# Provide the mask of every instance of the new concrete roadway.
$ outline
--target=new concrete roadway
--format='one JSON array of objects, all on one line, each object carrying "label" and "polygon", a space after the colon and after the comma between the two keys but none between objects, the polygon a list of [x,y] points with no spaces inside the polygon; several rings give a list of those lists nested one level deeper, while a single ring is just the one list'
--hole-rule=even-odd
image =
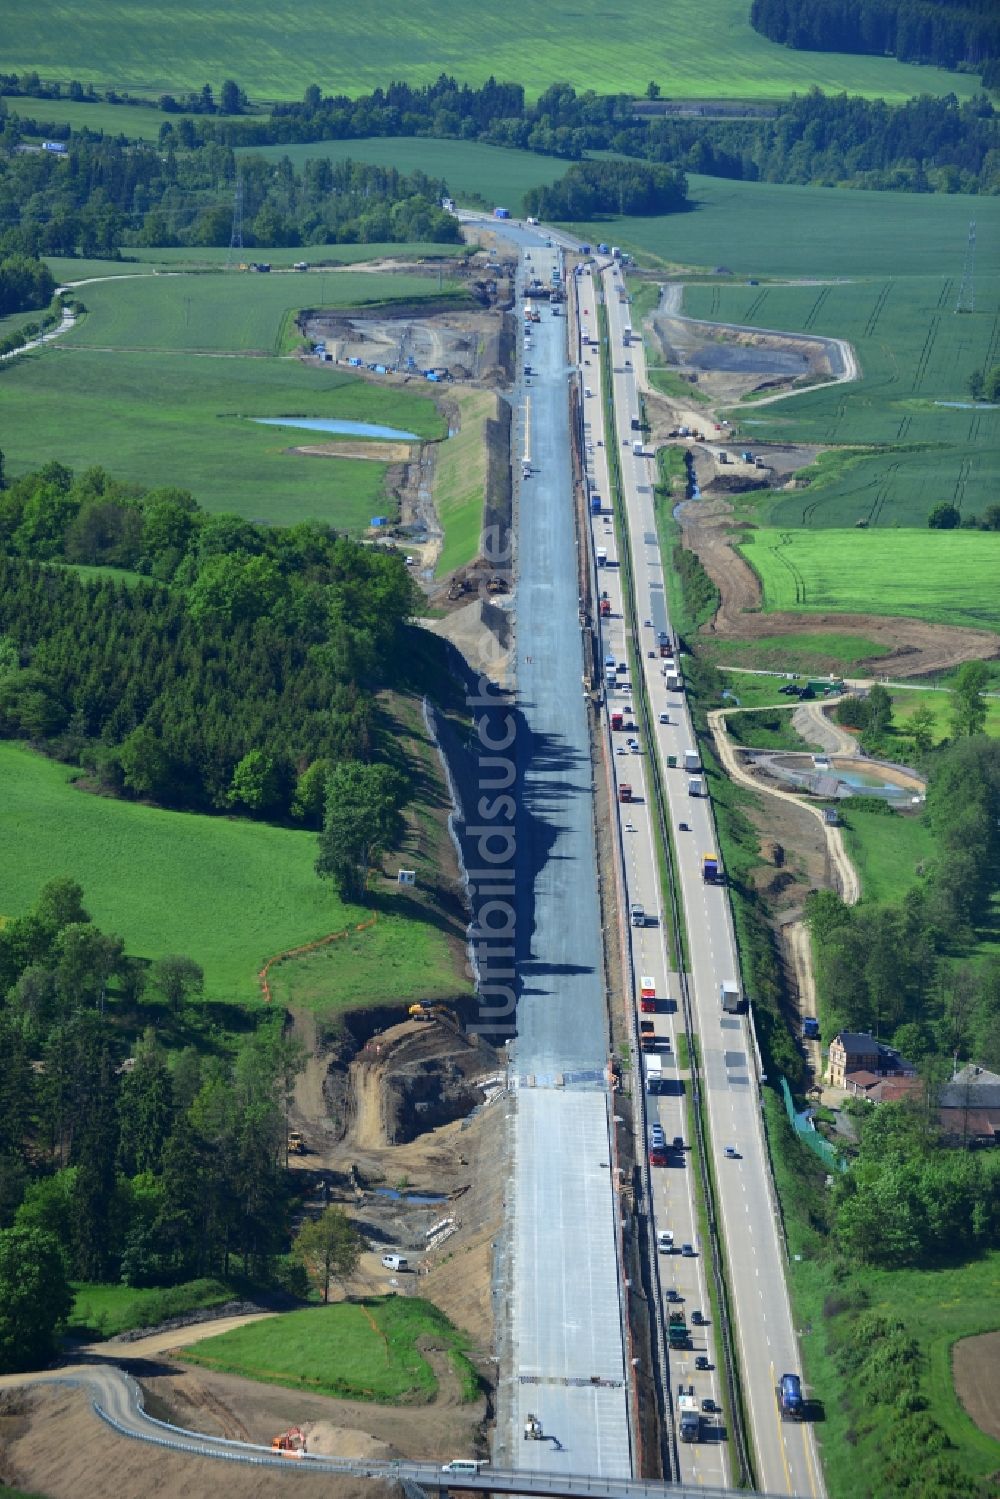
[{"label": "new concrete roadway", "polygon": [[[510,1352],[501,1369],[501,1410],[509,1413],[497,1441],[511,1466],[608,1477],[630,1476],[632,1441],[606,1071],[609,1037],[593,809],[593,781],[581,635],[568,399],[566,321],[542,301],[540,320],[522,340],[512,451],[518,470],[525,455],[531,474],[519,484],[516,530],[516,685],[520,723],[514,747],[519,786],[515,869],[517,1037],[511,1048],[510,1072],[514,1095],[512,1180],[506,1204],[512,1249],[509,1278]],[[539,235],[502,227],[523,250],[518,287],[523,294],[527,267],[548,286],[562,256]],[[545,1440],[527,1443],[521,1437],[529,1413],[540,1419]]]},{"label": "new concrete roadway", "polygon": [[[729,900],[725,886],[702,881],[702,856],[717,851],[710,802],[690,792],[683,756],[697,745],[682,692],[667,692],[659,658],[641,660],[655,717],[665,712],[669,721],[656,724],[654,752],[659,755],[677,851],[677,870],[687,931],[693,1011],[701,1050],[704,1094],[744,1395],[761,1487],[771,1492],[819,1497],[824,1489],[811,1425],[781,1422],[775,1388],[783,1372],[800,1372],[801,1365],[784,1272],[784,1256],[762,1124],[758,1066],[747,1018],[721,1012],[720,983],[740,976]],[[637,617],[651,620],[650,643],[660,629],[670,630],[653,506],[654,461],[651,455],[633,453],[632,418],[639,413],[639,383],[643,370],[641,346],[625,346],[624,334],[631,321],[619,267],[610,265],[601,272],[607,302],[615,412],[635,582]],[[672,754],[678,768],[667,766]]]}]

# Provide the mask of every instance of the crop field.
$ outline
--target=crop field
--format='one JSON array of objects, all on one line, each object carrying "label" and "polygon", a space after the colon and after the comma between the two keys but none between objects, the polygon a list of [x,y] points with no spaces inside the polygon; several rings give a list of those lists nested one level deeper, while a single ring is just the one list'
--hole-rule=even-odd
[{"label": "crop field", "polygon": [[431,1338],[435,1347],[444,1348],[459,1374],[467,1398],[476,1398],[477,1378],[464,1353],[465,1339],[433,1305],[417,1298],[391,1296],[294,1311],[221,1334],[180,1352],[183,1359],[211,1369],[336,1397],[422,1405],[437,1394],[438,1380],[419,1347],[420,1340]]},{"label": "crop field", "polygon": [[[1000,408],[971,407],[966,387],[970,372],[1000,359],[1000,275],[986,273],[977,278],[975,313],[957,316],[954,309],[958,287],[953,276],[900,276],[835,285],[805,286],[693,286],[686,289],[684,307],[692,315],[781,330],[804,330],[849,339],[861,363],[862,379],[845,385],[820,387],[755,409],[750,402],[731,410],[743,439],[838,445],[820,458],[808,488],[776,495],[759,510],[769,524],[783,526],[922,526],[934,504],[948,500],[966,514],[979,515],[1000,491]],[[885,449],[874,457],[849,451],[866,444]]]},{"label": "crop field", "polygon": [[995,584],[1000,573],[1000,533],[967,531],[894,530],[768,530],[744,534],[739,549],[762,580],[765,610],[833,611],[910,616],[934,622],[1000,631],[1000,592]]},{"label": "crop field", "polygon": [[[98,927],[122,936],[131,955],[151,958],[185,952],[204,967],[206,999],[252,1005],[261,996],[256,976],[266,958],[369,919],[371,912],[341,904],[330,884],[315,875],[316,835],[237,819],[186,814],[91,795],[72,786],[69,769],[7,741],[0,744],[0,845],[19,854],[0,861],[0,916],[17,916],[29,910],[46,880],[68,874],[83,886],[87,908]],[[392,995],[403,1001],[423,997],[425,977],[438,993],[442,966],[450,962],[447,939],[435,926],[390,913],[383,916],[363,936],[325,966],[329,999],[335,1004],[341,980],[359,1002],[386,998],[385,973],[393,973]]]},{"label": "crop field", "polygon": [[[156,142],[160,128],[168,119],[175,127],[180,119],[191,117],[180,112],[168,115],[154,105],[115,105],[97,101],[89,103],[65,99],[55,100],[26,97],[6,96],[8,112],[17,114],[22,120],[33,120],[42,125],[53,124],[70,126],[74,131],[83,129],[115,136],[124,135],[131,139]],[[39,138],[25,132],[26,139]]]},{"label": "crop field", "polygon": [[[980,196],[878,192],[792,185],[732,181],[688,173],[690,212],[654,217],[613,217],[603,221],[600,237],[667,267],[698,267],[710,271],[722,264],[738,276],[797,277],[895,277],[917,275],[961,278],[969,221],[977,220],[979,270],[987,274],[1000,258],[1000,199]],[[593,239],[593,225],[580,225],[582,238]]]},{"label": "crop field", "polygon": [[[418,390],[365,381],[334,368],[305,366],[294,358],[252,357],[253,349],[274,351],[291,310],[303,303],[302,277],[191,276],[96,283],[80,293],[91,311],[62,343],[22,357],[1,368],[7,471],[14,476],[54,457],[78,470],[99,463],[118,476],[149,486],[171,484],[190,489],[206,508],[284,524],[315,517],[354,531],[366,526],[372,514],[384,509],[384,466],[378,462],[308,457],[288,451],[299,436],[293,430],[258,427],[248,417],[297,415],[370,421],[438,439],[447,429],[432,400]],[[330,303],[383,293],[388,286],[423,295],[437,285],[428,279],[333,271],[312,282]],[[39,421],[39,412],[52,412],[52,420]]]},{"label": "crop field", "polygon": [[978,78],[878,57],[794,51],[771,43],[750,28],[746,0],[676,0],[667,18],[657,0],[638,0],[625,11],[610,13],[595,0],[542,7],[520,0],[501,10],[455,6],[446,0],[426,0],[417,8],[406,0],[382,0],[375,30],[368,8],[324,5],[321,0],[195,4],[173,13],[168,47],[164,45],[163,10],[154,0],[56,0],[42,12],[32,0],[9,0],[5,10],[5,66],[12,71],[35,69],[43,76],[153,92],[199,89],[209,79],[217,89],[225,75],[234,78],[254,100],[297,98],[314,82],[328,91],[358,94],[401,77],[413,83],[432,82],[443,70],[470,84],[490,76],[520,81],[535,96],[556,79],[604,92],[642,92],[651,77],[671,96],[771,98],[817,87],[896,99],[921,93],[971,95],[978,87]]},{"label": "crop field", "polygon": [[[444,179],[455,200],[504,204],[519,213],[523,194],[532,187],[549,184],[564,175],[568,162],[532,152],[506,149],[477,142],[413,137],[374,137],[370,138],[250,148],[244,153],[277,161],[286,155],[299,170],[305,161],[322,158],[335,162],[349,160],[394,168],[407,175],[420,170],[432,177]],[[311,247],[298,253],[294,258],[315,254]]]}]

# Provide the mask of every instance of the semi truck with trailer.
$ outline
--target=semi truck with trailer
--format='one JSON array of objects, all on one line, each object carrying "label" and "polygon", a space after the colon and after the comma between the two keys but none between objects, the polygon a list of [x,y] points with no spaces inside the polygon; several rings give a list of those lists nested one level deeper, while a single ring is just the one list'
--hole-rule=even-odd
[{"label": "semi truck with trailer", "polygon": [[657,1006],[656,997],[655,982],[652,976],[642,975],[640,979],[640,1012],[655,1013]]}]

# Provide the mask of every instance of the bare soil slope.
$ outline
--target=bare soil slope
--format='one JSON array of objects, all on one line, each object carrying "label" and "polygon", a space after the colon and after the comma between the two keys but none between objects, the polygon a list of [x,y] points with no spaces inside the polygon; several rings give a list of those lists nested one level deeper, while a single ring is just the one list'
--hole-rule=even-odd
[{"label": "bare soil slope", "polygon": [[[95,1414],[85,1392],[65,1387],[41,1386],[16,1394],[15,1414],[0,1416],[0,1480],[57,1499],[140,1499],[271,1499],[289,1492],[288,1478],[279,1471],[237,1465],[161,1449],[117,1435]],[[296,1472],[294,1494],[313,1499],[394,1499],[401,1491],[398,1486]],[[279,1421],[268,1434],[267,1440],[283,1428]]]},{"label": "bare soil slope", "polygon": [[714,618],[703,629],[702,634],[737,640],[750,640],[787,635],[803,636],[814,633],[854,634],[884,646],[887,654],[859,663],[859,669],[905,677],[947,670],[967,660],[993,658],[1000,650],[997,636],[989,632],[931,624],[908,618],[857,614],[764,612],[759,579],[732,546],[732,506],[721,496],[682,506],[680,514],[684,545],[694,551],[719,590],[722,602]]}]

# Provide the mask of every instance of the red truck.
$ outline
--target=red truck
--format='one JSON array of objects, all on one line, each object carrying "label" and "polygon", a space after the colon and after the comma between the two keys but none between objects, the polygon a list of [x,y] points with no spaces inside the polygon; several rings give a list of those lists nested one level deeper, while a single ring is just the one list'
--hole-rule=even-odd
[{"label": "red truck", "polygon": [[620,803],[632,803],[632,788],[630,783],[621,782],[618,788],[618,799]]},{"label": "red truck", "polygon": [[640,976],[640,1011],[647,1013],[655,1013],[657,1007],[654,978],[648,976]]}]

